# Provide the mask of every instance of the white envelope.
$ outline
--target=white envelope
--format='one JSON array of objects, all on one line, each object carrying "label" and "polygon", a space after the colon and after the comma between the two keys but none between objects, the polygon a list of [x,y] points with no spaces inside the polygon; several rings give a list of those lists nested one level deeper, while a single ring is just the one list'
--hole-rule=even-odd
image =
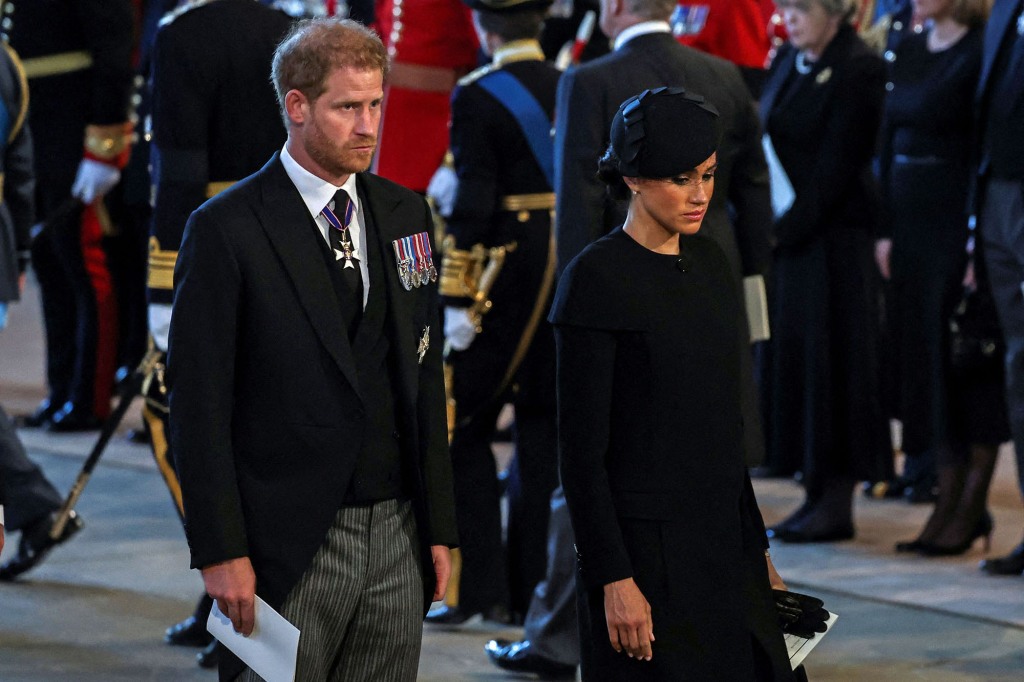
[{"label": "white envelope", "polygon": [[243,661],[267,682],[294,682],[300,631],[260,598],[255,596],[255,628],[248,638],[235,631],[231,622],[221,611],[215,600],[207,622],[207,629],[213,636]]}]

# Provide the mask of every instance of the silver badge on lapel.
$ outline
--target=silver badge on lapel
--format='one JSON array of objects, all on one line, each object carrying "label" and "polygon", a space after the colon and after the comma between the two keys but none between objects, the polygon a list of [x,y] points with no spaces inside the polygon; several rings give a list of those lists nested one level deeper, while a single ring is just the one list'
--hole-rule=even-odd
[{"label": "silver badge on lapel", "polygon": [[425,355],[429,347],[430,341],[429,332],[430,334],[430,327],[428,324],[424,329],[419,341],[417,349],[418,364],[422,364]]},{"label": "silver badge on lapel", "polygon": [[428,282],[434,282],[437,278],[437,271],[432,259],[432,254],[427,231],[395,240],[392,243],[395,254],[399,277],[403,285],[407,290],[424,285]]}]

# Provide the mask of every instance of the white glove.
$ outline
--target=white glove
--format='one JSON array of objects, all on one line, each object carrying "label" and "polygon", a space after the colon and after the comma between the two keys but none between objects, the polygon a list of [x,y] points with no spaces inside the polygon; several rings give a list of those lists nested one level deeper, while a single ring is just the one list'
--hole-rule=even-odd
[{"label": "white glove", "polygon": [[463,351],[469,348],[476,336],[476,327],[470,319],[468,309],[446,307],[445,311],[444,332],[446,338],[452,349],[459,351]]},{"label": "white glove", "polygon": [[443,217],[448,218],[452,214],[458,183],[457,175],[452,167],[443,164],[433,175],[426,190],[427,195],[433,199],[439,213]]},{"label": "white glove", "polygon": [[121,175],[119,170],[113,166],[90,159],[83,159],[79,166],[71,192],[73,196],[79,199],[85,204],[90,204],[96,199],[101,197],[111,190],[119,182]]},{"label": "white glove", "polygon": [[168,347],[169,326],[171,320],[172,306],[169,304],[160,304],[152,303],[148,305],[148,318],[149,330],[154,340],[154,343],[159,350],[166,352]]}]

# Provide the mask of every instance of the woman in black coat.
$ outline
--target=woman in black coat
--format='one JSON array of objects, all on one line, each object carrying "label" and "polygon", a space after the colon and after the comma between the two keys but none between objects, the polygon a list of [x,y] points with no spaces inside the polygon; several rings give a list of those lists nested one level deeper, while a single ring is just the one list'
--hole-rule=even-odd
[{"label": "woman in black coat", "polygon": [[806,490],[806,501],[792,516],[768,531],[770,536],[797,543],[846,539],[853,537],[852,499],[855,480],[883,480],[891,467],[892,451],[880,399],[877,342],[878,317],[876,303],[877,275],[872,256],[880,208],[877,188],[870,166],[881,117],[885,78],[883,62],[856,35],[848,20],[854,6],[850,0],[779,0],[790,39],[772,63],[761,106],[763,124],[796,196],[791,206],[775,220],[771,360],[768,379],[767,450],[770,463],[796,459]]},{"label": "woman in black coat", "polygon": [[659,88],[625,101],[611,128],[612,147],[602,161],[602,177],[631,199],[625,224],[586,248],[567,268],[559,284],[551,316],[556,335],[559,438],[562,480],[576,538],[583,680],[793,680],[774,607],[771,586],[784,587],[767,556],[764,527],[744,465],[740,400],[740,355],[748,345],[739,326],[740,303],[725,253],[710,239],[696,235],[713,191],[718,114],[700,98],[677,88]]},{"label": "woman in black coat", "polygon": [[876,250],[881,272],[892,281],[894,320],[900,367],[899,416],[903,423],[904,479],[911,486],[918,482],[907,472],[937,472],[939,496],[932,514],[916,539],[896,545],[898,550],[938,554],[964,553],[976,537],[989,535],[993,524],[986,510],[987,495],[999,444],[1009,438],[1001,362],[997,356],[989,367],[956,372],[950,364],[948,322],[962,296],[968,234],[967,207],[975,140],[973,95],[981,68],[983,26],[987,13],[985,0],[931,0],[914,2],[920,19],[930,22],[927,31],[907,35],[889,56],[891,89],[887,95],[880,159],[882,185],[890,226]]}]

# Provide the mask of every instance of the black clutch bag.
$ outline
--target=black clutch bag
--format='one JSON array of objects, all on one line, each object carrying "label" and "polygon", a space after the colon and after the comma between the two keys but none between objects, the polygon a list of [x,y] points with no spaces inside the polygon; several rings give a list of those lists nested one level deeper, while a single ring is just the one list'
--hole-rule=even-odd
[{"label": "black clutch bag", "polygon": [[965,289],[948,322],[949,334],[949,357],[952,369],[959,374],[968,374],[989,373],[999,370],[1003,362],[1005,347],[993,299],[988,287],[980,287],[973,289]]}]

